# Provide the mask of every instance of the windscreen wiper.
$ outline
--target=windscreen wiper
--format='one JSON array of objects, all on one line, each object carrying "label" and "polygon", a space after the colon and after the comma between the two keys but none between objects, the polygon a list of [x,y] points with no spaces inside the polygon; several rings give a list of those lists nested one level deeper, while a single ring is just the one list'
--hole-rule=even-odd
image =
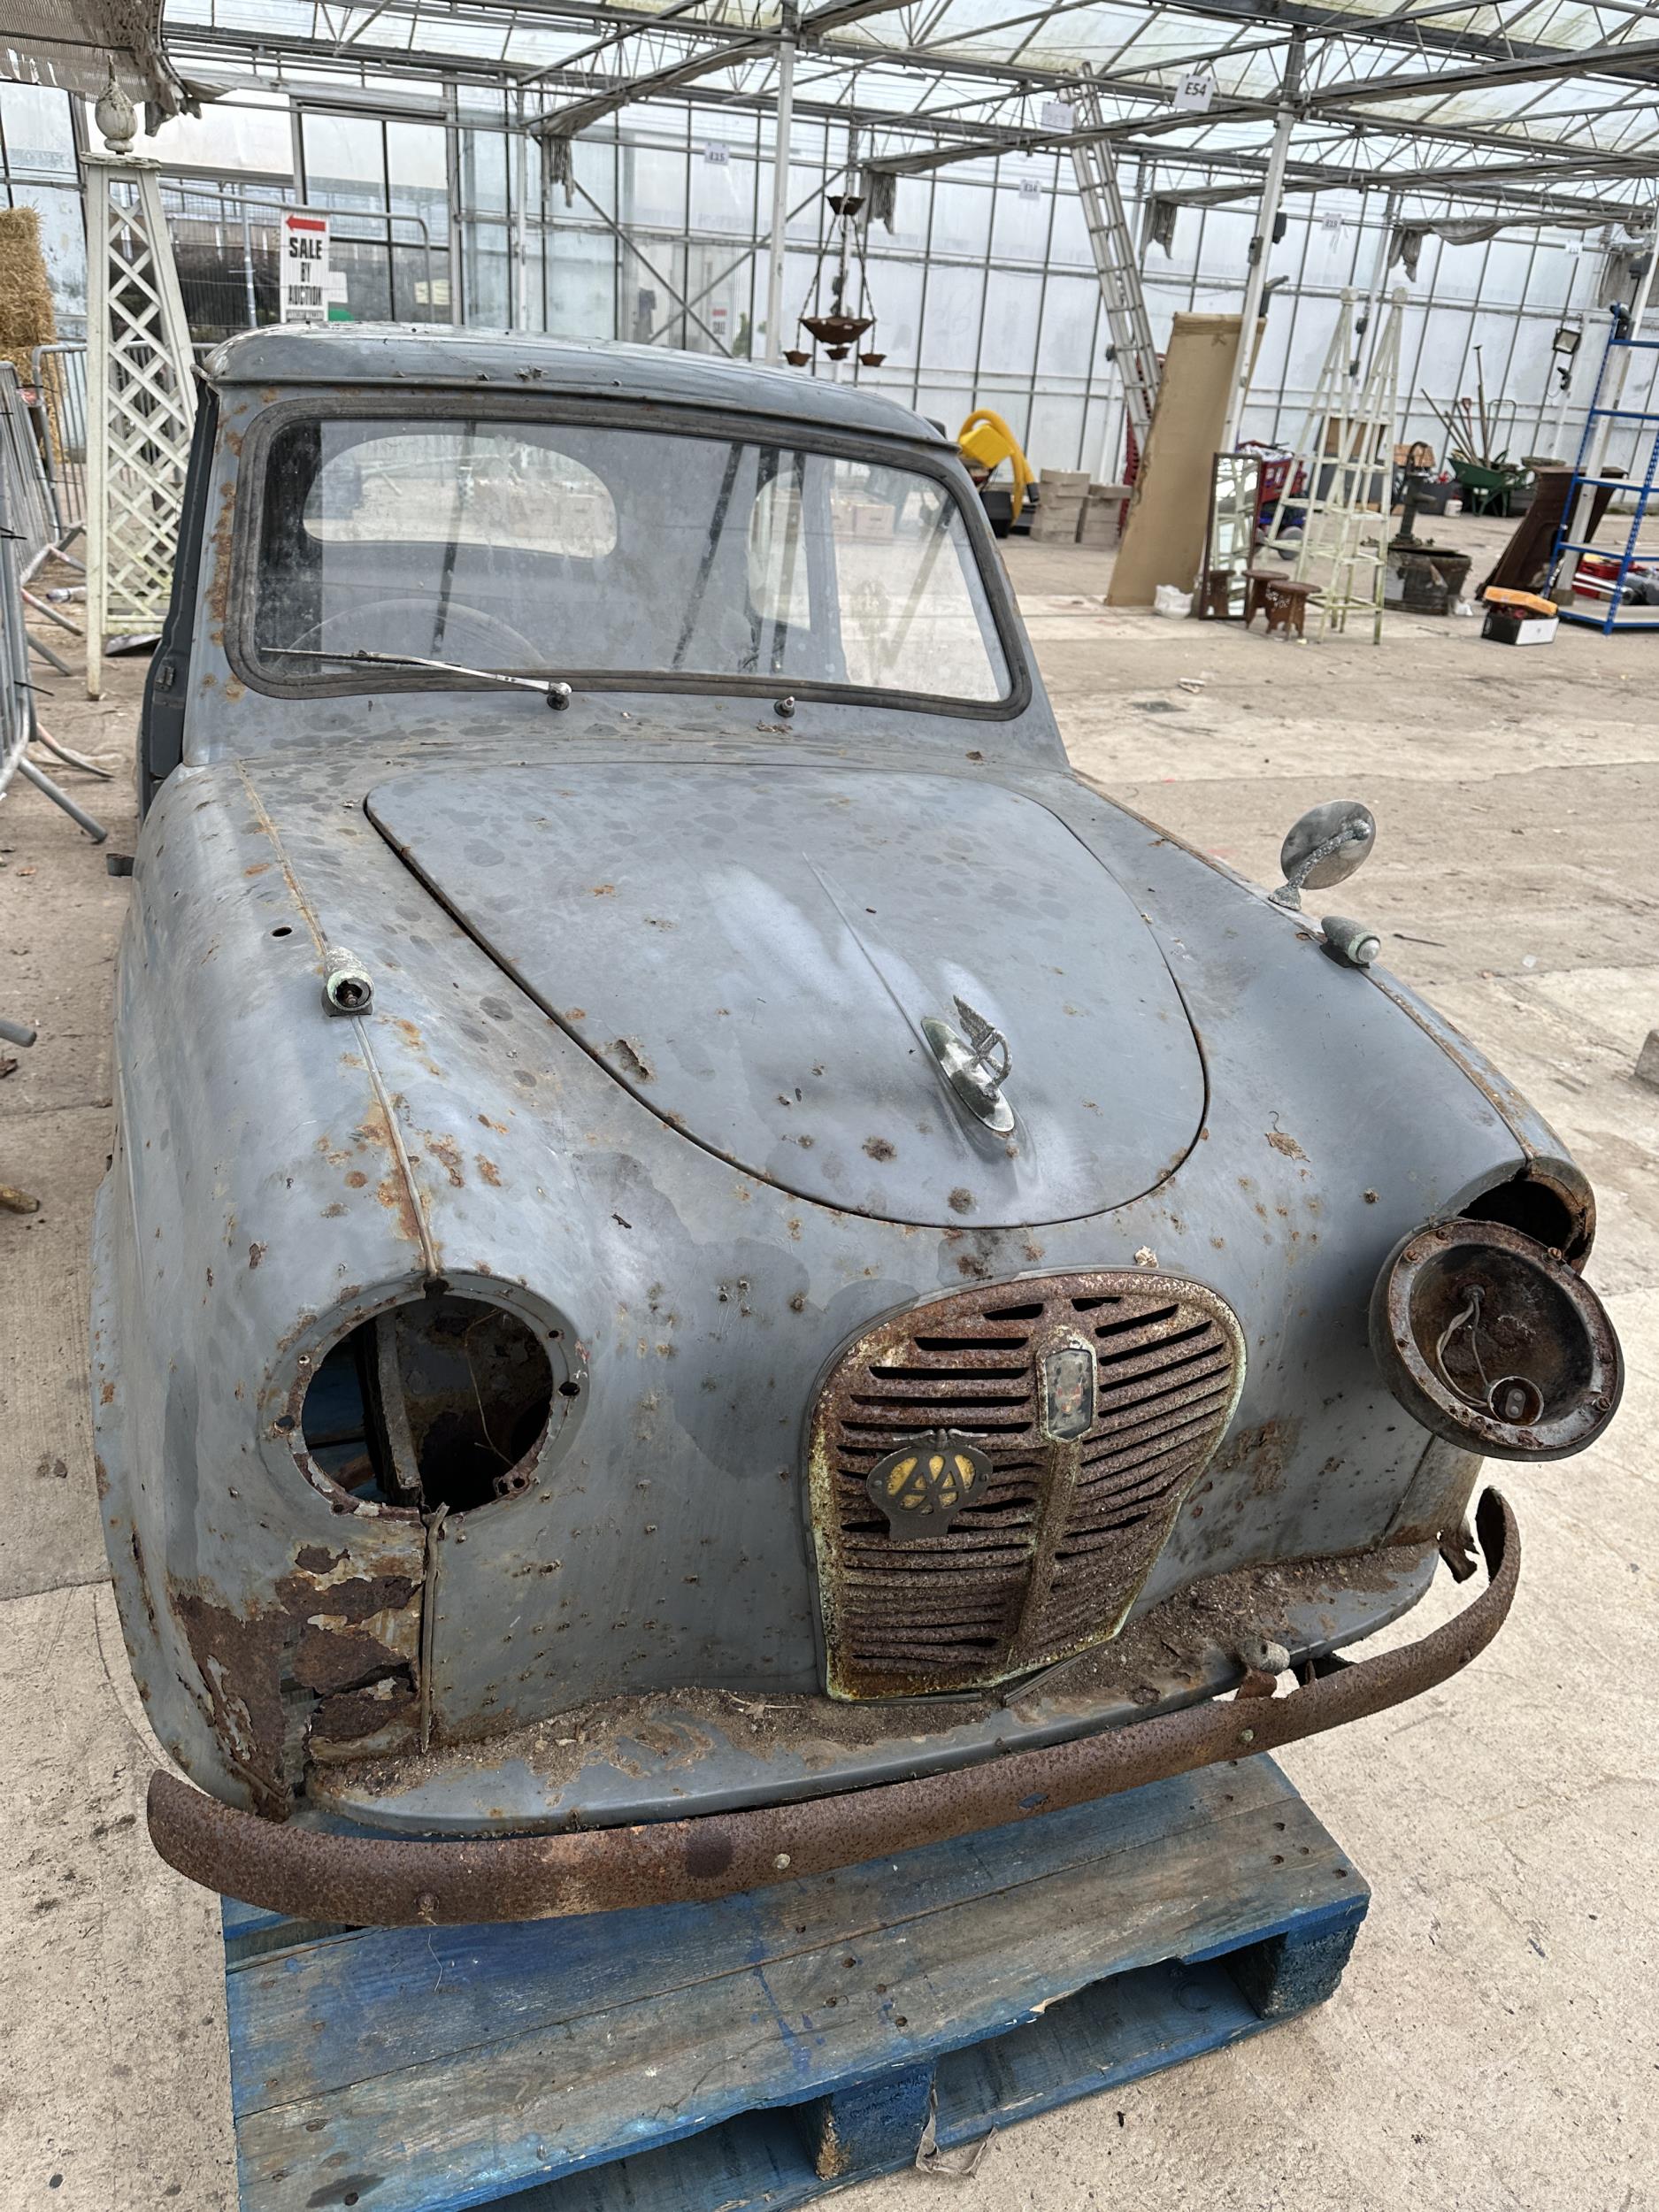
[{"label": "windscreen wiper", "polygon": [[573,693],[571,684],[561,679],[544,680],[470,667],[440,659],[376,652],[364,648],[345,653],[301,648],[265,648],[266,654],[280,657],[302,657],[345,664],[366,664],[461,676],[499,687],[528,690],[541,695],[550,710],[562,710],[569,706]]}]

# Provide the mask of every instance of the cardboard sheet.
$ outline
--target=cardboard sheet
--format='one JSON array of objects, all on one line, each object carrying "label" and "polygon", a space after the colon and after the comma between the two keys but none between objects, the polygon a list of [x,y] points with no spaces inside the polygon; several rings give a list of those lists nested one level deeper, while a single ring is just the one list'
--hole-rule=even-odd
[{"label": "cardboard sheet", "polygon": [[1203,559],[1213,462],[1225,426],[1241,319],[1238,315],[1180,313],[1174,315],[1156,403],[1107,596],[1109,605],[1149,607],[1160,584],[1191,591]]}]

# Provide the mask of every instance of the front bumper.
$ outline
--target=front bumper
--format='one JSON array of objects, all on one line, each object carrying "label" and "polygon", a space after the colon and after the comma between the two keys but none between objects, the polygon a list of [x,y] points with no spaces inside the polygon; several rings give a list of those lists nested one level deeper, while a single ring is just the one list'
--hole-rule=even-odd
[{"label": "front bumper", "polygon": [[1519,1576],[1519,1532],[1506,1501],[1486,1490],[1475,1517],[1489,1585],[1463,1612],[1417,1642],[1325,1672],[1291,1694],[1204,1704],[1041,1749],[1009,1754],[962,1770],[789,1803],[631,1827],[466,1840],[419,1840],[334,1834],[267,1822],[220,1802],[165,1771],[151,1776],[148,1804],[150,1832],[160,1855],[178,1870],[207,1886],[276,1912],[357,1925],[460,1924],[559,1916],[724,1896],[958,1837],[1135,1788],[1154,1780],[1265,1751],[1385,1709],[1446,1680],[1489,1644],[1508,1615]]}]

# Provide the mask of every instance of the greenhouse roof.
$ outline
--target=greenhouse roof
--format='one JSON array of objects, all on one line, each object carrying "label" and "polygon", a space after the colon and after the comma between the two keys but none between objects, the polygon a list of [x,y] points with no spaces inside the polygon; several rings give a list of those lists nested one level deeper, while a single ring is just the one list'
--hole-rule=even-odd
[{"label": "greenhouse roof", "polygon": [[775,99],[780,37],[795,27],[796,115],[858,126],[861,158],[899,172],[1062,149],[1086,130],[1155,167],[1159,190],[1211,199],[1254,193],[1287,81],[1295,117],[1286,188],[1380,190],[1413,203],[1508,210],[1512,219],[1610,219],[1650,205],[1659,187],[1659,17],[1638,0],[1491,0],[1486,4],[1371,0],[807,0],[800,8],[769,0],[167,0],[164,36],[176,67],[204,91],[253,83],[323,99],[349,88],[413,104],[502,91],[544,139],[609,133],[626,110],[643,102],[764,111]]}]

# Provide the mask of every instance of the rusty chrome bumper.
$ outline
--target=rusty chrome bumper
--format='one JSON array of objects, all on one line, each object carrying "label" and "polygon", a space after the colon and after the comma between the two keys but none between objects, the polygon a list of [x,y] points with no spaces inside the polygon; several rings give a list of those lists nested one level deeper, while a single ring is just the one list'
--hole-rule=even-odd
[{"label": "rusty chrome bumper", "polygon": [[152,1775],[148,1801],[149,1829],[158,1853],[178,1870],[206,1886],[275,1912],[356,1925],[463,1924],[577,1915],[680,1901],[710,1900],[947,1839],[1133,1789],[1151,1781],[1269,1750],[1389,1708],[1447,1679],[1489,1644],[1508,1615],[1519,1576],[1519,1532],[1508,1502],[1490,1488],[1482,1495],[1475,1522],[1490,1581],[1460,1615],[1418,1641],[1329,1672],[1286,1695],[1207,1703],[1042,1749],[1007,1755],[964,1770],[796,1802],[673,1822],[564,1833],[426,1841],[342,1835],[268,1822],[220,1802],[165,1771]]}]

